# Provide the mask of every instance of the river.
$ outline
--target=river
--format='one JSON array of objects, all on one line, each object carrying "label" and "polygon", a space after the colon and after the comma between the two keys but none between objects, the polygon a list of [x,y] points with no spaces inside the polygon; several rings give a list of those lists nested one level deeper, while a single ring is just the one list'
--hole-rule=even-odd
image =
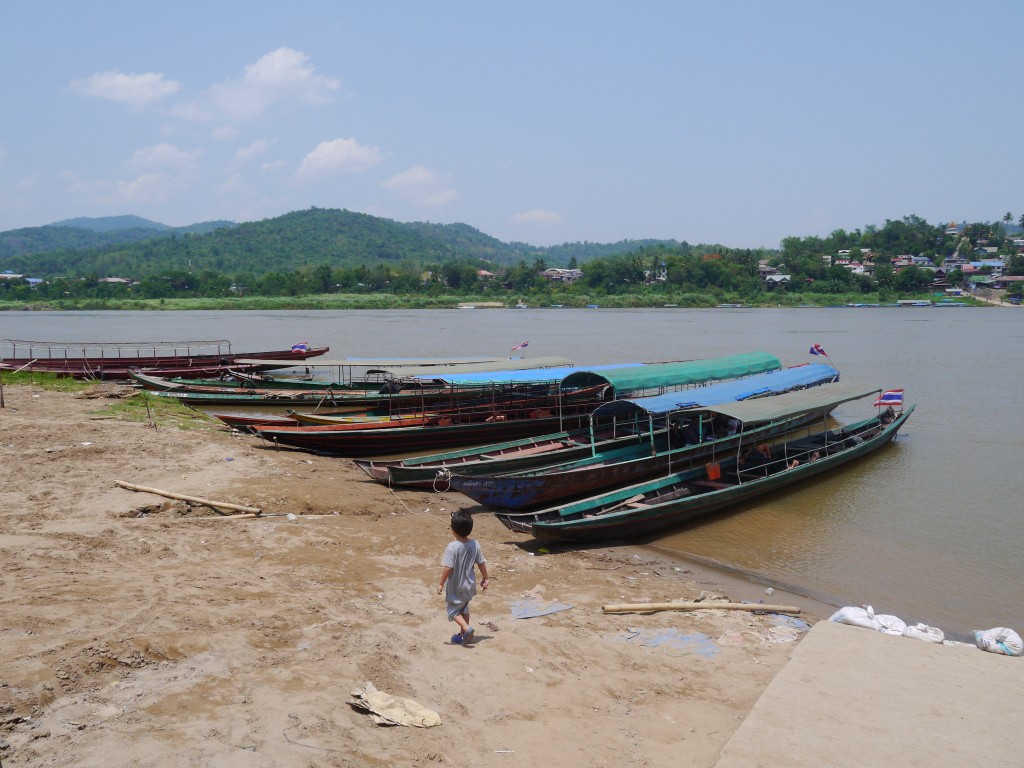
[{"label": "river", "polygon": [[[1005,625],[1024,633],[1024,604],[1020,560],[1024,539],[1022,446],[1024,312],[1010,308],[880,308],[720,309],[578,309],[556,308],[450,310],[185,312],[0,312],[0,338],[69,341],[131,341],[229,339],[235,351],[283,348],[300,341],[332,347],[328,357],[429,357],[509,354],[510,348],[528,340],[530,356],[562,355],[580,364],[694,359],[753,351],[771,351],[787,365],[822,360],[807,354],[811,344],[820,344],[846,380],[905,390],[906,401],[918,407],[896,442],[868,459],[795,490],[667,533],[652,543],[662,549],[703,560],[835,605],[872,604],[878,612],[894,613],[909,622],[923,622],[963,637],[973,630]],[[840,422],[863,418],[871,409],[855,402],[833,413]]]}]

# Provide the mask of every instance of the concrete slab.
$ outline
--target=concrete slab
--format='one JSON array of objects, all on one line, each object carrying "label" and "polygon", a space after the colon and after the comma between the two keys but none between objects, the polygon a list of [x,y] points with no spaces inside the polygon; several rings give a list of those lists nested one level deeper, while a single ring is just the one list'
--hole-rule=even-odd
[{"label": "concrete slab", "polygon": [[1024,766],[1024,729],[1019,725],[1024,711],[1024,658],[997,655],[970,648],[944,646],[824,621],[817,623],[794,650],[790,660],[762,694],[748,716],[723,749],[715,768],[823,768],[827,766],[957,768],[974,765],[1013,768]]}]

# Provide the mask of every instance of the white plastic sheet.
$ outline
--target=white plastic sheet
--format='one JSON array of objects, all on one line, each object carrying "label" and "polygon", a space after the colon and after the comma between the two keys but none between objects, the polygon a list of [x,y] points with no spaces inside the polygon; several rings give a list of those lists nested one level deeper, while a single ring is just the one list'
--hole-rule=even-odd
[{"label": "white plastic sheet", "polygon": [[1021,656],[1024,651],[1024,643],[1019,635],[1011,629],[1003,627],[999,627],[981,631],[975,631],[975,640],[977,645],[981,650],[1009,656]]}]

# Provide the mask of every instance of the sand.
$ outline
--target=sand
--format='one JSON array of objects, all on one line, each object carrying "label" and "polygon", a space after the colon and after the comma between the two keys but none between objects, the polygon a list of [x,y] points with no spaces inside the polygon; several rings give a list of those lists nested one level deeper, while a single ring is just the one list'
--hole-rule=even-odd
[{"label": "sand", "polygon": [[[763,585],[731,583],[650,550],[628,547],[539,550],[529,537],[508,532],[490,515],[456,493],[396,492],[368,480],[350,461],[264,447],[256,437],[228,433],[197,414],[193,429],[162,428],[96,416],[120,388],[106,384],[85,396],[7,385],[0,421],[0,756],[6,766],[379,766],[383,765],[572,766],[714,765],[719,753],[797,645],[801,632],[769,615],[718,610],[611,615],[601,609],[609,603],[684,601],[715,594],[735,601],[765,599]],[[436,589],[452,509],[474,509],[475,531],[488,560],[492,587],[471,605],[478,641],[468,648],[448,644],[453,630]],[[347,703],[367,683],[438,713],[439,727],[383,727]],[[264,509],[262,519],[220,519],[208,508],[118,488],[117,480]],[[573,607],[536,618],[515,618],[511,608],[524,599]]]}]

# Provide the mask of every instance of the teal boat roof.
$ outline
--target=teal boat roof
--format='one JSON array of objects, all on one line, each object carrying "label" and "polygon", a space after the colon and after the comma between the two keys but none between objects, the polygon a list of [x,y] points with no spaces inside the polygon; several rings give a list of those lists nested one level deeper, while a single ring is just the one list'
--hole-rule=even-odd
[{"label": "teal boat roof", "polygon": [[739,378],[781,369],[781,361],[773,355],[763,352],[754,352],[744,354],[682,362],[659,363],[629,368],[618,368],[600,371],[582,370],[570,374],[561,381],[562,389],[581,389],[605,384],[610,385],[617,397],[645,391],[685,387],[708,382]]},{"label": "teal boat roof", "polygon": [[832,366],[814,363],[751,376],[736,380],[717,383],[685,390],[644,397],[619,399],[599,406],[594,412],[594,416],[617,416],[637,410],[656,416],[668,414],[683,409],[714,406],[718,404],[740,401],[759,396],[780,393],[833,381],[838,379],[840,373]]}]

